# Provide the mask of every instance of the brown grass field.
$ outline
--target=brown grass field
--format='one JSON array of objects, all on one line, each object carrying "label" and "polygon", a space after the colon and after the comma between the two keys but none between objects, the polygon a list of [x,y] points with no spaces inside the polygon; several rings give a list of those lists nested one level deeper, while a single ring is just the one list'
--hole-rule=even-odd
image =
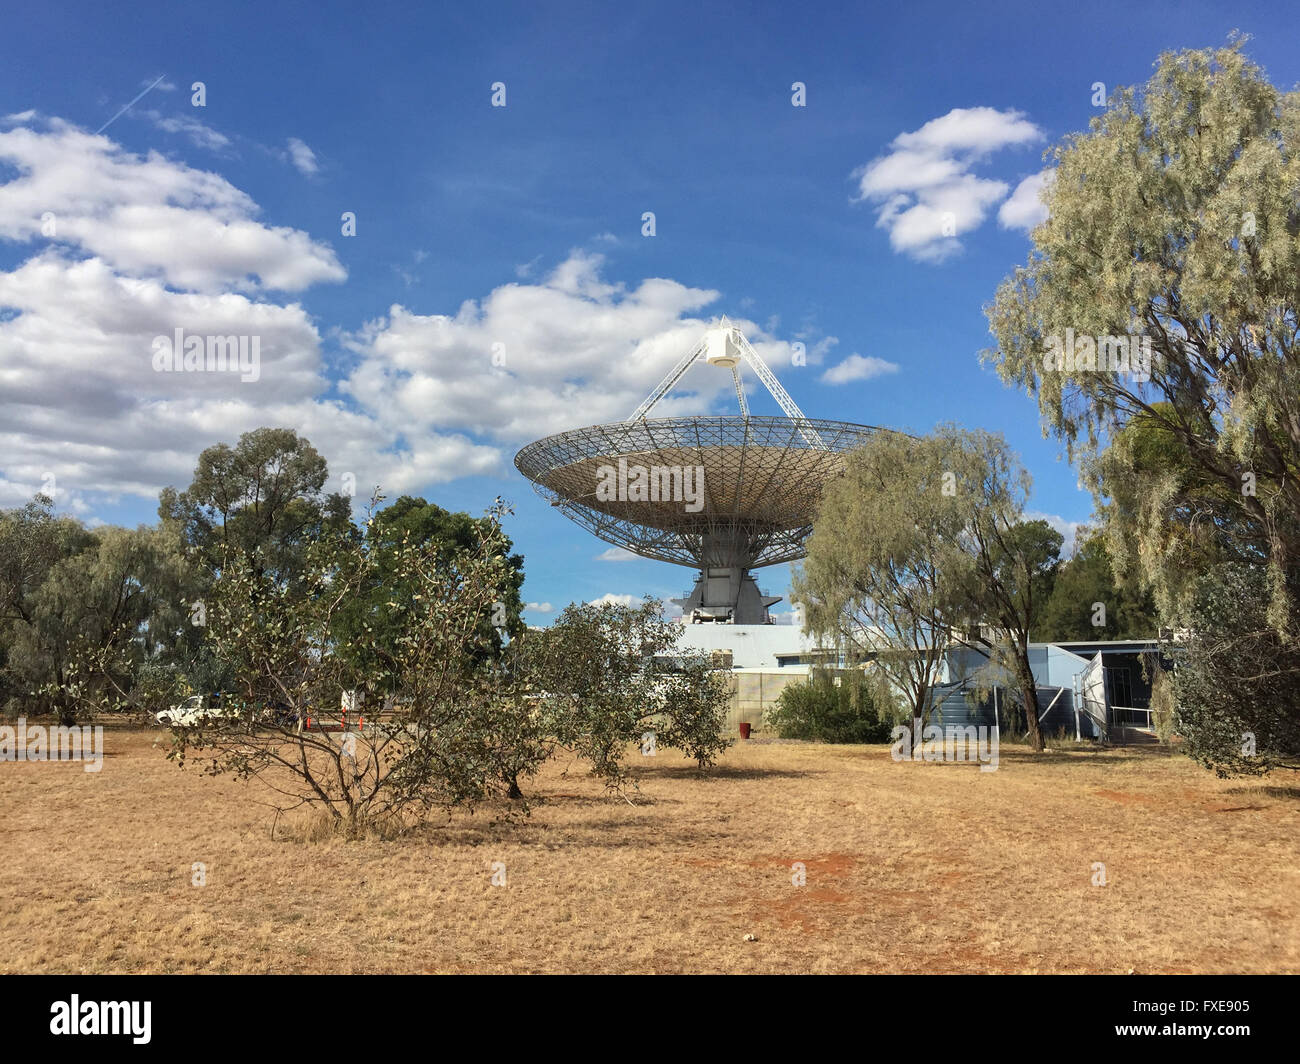
[{"label": "brown grass field", "polygon": [[[529,788],[539,800],[530,818],[514,825],[496,822],[501,807],[482,807],[393,840],[303,842],[269,837],[272,816],[259,785],[204,777],[165,762],[161,731],[108,730],[103,770],[89,775],[78,764],[0,763],[0,972],[219,972],[735,972],[1054,972],[1059,973],[1300,972],[1300,786],[1291,780],[1221,781],[1184,758],[1152,750],[1064,751],[1037,756],[1004,744],[999,771],[981,774],[974,766],[892,762],[887,748],[740,743],[709,776],[669,752],[638,761],[637,805],[608,797],[581,765],[552,764]],[[507,886],[489,883],[495,860],[506,864]],[[191,886],[192,863],[206,864],[207,885]],[[1107,886],[1092,886],[1094,861],[1106,864]],[[795,861],[806,864],[806,886],[791,884]]]}]

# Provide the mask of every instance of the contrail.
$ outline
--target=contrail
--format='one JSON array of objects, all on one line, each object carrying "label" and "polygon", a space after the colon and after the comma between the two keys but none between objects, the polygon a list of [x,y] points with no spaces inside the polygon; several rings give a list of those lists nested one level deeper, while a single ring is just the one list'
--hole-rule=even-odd
[{"label": "contrail", "polygon": [[129,109],[154,87],[162,81],[166,74],[163,74],[120,110],[102,126],[96,131],[96,135],[103,132],[104,129]]}]

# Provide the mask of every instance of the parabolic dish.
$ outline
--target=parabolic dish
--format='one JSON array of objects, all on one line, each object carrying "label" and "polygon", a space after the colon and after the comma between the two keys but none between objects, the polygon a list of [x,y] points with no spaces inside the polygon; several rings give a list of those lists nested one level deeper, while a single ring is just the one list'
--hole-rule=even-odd
[{"label": "parabolic dish", "polygon": [[[516,455],[515,464],[540,493],[599,538],[647,557],[698,568],[740,562],[752,568],[800,559],[824,485],[843,471],[845,453],[865,443],[873,433],[891,430],[844,422],[805,418],[724,416],[649,419],[603,424],[554,434],[527,445]],[[620,491],[609,497],[611,470],[620,470],[620,458],[627,470],[703,469],[702,490],[688,502],[680,497],[664,499],[632,498],[636,491]]]}]

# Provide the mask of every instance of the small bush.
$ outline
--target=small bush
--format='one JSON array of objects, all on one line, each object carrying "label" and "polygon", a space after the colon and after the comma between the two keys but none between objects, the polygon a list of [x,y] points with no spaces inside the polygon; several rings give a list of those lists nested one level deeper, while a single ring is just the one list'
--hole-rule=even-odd
[{"label": "small bush", "polygon": [[782,738],[810,740],[831,743],[881,743],[889,741],[896,711],[883,693],[868,678],[857,673],[815,669],[806,683],[792,684],[783,691],[775,707],[766,713],[766,724]]}]

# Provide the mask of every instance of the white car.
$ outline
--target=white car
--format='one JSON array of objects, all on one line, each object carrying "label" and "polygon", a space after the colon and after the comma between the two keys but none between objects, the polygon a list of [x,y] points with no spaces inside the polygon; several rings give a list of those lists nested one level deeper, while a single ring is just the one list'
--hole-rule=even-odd
[{"label": "white car", "polygon": [[200,694],[188,697],[182,702],[156,714],[157,723],[165,726],[194,727],[206,719],[228,717],[237,715],[234,711],[217,706],[208,706],[208,696]]}]

